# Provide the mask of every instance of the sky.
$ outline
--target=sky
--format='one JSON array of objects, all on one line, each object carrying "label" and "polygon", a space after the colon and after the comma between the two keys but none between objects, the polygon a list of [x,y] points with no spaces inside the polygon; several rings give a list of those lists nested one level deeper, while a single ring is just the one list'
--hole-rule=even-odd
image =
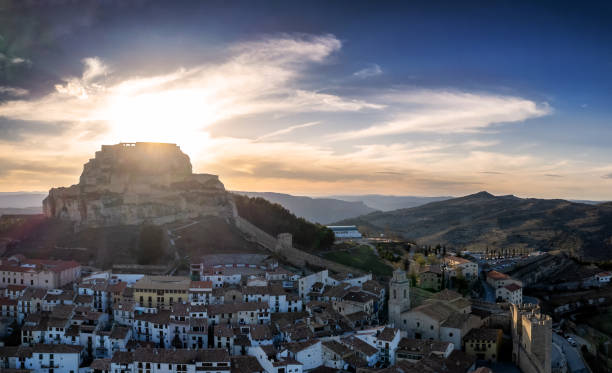
[{"label": "sky", "polygon": [[196,172],[218,174],[228,189],[281,192],[313,196],[347,194],[462,195],[483,191],[527,197],[612,200],[612,6],[610,2],[430,1],[244,1],[0,1],[0,191],[41,191],[77,183],[83,165],[104,144],[142,141],[175,142],[190,156]]}]

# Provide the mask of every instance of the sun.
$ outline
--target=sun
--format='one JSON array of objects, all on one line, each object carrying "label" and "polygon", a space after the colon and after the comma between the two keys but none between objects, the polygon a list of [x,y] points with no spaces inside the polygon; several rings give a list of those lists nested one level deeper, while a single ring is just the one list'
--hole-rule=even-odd
[{"label": "sun", "polygon": [[196,152],[207,146],[210,139],[209,133],[204,129],[216,120],[216,116],[212,105],[207,104],[206,98],[201,91],[181,90],[169,90],[167,91],[150,92],[135,94],[117,94],[110,97],[106,116],[111,127],[108,140],[114,142],[143,142],[141,141],[175,143],[180,146],[186,151]]}]

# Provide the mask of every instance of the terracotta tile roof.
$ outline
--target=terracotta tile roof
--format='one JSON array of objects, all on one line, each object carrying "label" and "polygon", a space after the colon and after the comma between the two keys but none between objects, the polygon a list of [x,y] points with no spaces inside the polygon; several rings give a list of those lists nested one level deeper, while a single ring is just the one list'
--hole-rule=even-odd
[{"label": "terracotta tile roof", "polygon": [[465,341],[476,340],[483,340],[492,342],[497,341],[498,337],[501,337],[502,332],[501,329],[495,329],[481,328],[479,329],[472,329],[464,338]]},{"label": "terracotta tile roof", "polygon": [[91,363],[90,368],[95,370],[110,371],[111,365],[111,359],[96,359]]},{"label": "terracotta tile roof", "polygon": [[477,317],[470,314],[465,314],[456,312],[452,314],[443,322],[441,326],[450,328],[461,329],[468,321],[470,317]]},{"label": "terracotta tile roof", "polygon": [[377,349],[359,338],[353,336],[349,336],[341,339],[341,343],[346,345],[353,350],[355,350],[363,353],[367,356],[375,355],[378,351]]},{"label": "terracotta tile roof", "polygon": [[283,344],[283,347],[293,353],[296,353],[304,350],[320,342],[320,341],[316,339],[313,339],[302,342],[292,342]]},{"label": "terracotta tile roof", "polygon": [[225,324],[221,324],[223,325],[215,325],[214,328],[214,336],[217,337],[221,337],[230,338],[235,336],[235,335],[234,331],[231,325]]},{"label": "terracotta tile roof", "polygon": [[397,346],[399,350],[407,351],[427,356],[432,352],[444,353],[448,348],[451,342],[446,342],[420,339],[402,338]]},{"label": "terracotta tile roof", "polygon": [[84,347],[80,346],[60,344],[37,344],[32,347],[32,352],[35,353],[81,353]]},{"label": "terracotta tile roof", "polygon": [[351,353],[351,350],[346,346],[334,340],[328,340],[330,341],[326,341],[322,342],[322,345],[337,354],[341,357],[345,356]]},{"label": "terracotta tile roof", "polygon": [[515,283],[512,283],[505,286],[504,287],[508,290],[512,292],[522,289],[520,288],[522,287]]},{"label": "terracotta tile roof", "polygon": [[385,327],[378,337],[376,338],[380,340],[389,342],[393,340],[399,331],[398,329],[387,327]]},{"label": "terracotta tile roof", "polygon": [[250,332],[251,338],[258,341],[272,339],[274,335],[273,332],[268,325],[264,325],[256,324],[254,325],[250,325]]},{"label": "terracotta tile roof", "polygon": [[127,283],[122,281],[121,281],[114,284],[109,285],[108,287],[108,291],[113,293],[120,294],[127,288]]},{"label": "terracotta tile roof", "polygon": [[113,339],[125,339],[128,335],[130,328],[128,327],[121,326],[117,325],[114,325],[111,330],[110,337]]},{"label": "terracotta tile roof", "polygon": [[444,290],[434,294],[431,299],[433,299],[443,301],[452,301],[464,297],[459,293],[448,289],[444,289]]},{"label": "terracotta tile roof", "polygon": [[112,356],[111,361],[112,363],[119,364],[131,364],[134,360],[134,353],[132,352],[120,351],[116,351]]},{"label": "terracotta tile roof", "polygon": [[445,304],[441,303],[427,303],[412,309],[410,312],[418,312],[422,313],[435,320],[441,323],[445,321],[450,315],[456,312],[455,309],[450,307]]},{"label": "terracotta tile roof", "polygon": [[229,359],[231,359],[231,373],[249,373],[262,372],[264,371],[263,367],[259,364],[258,360],[253,356],[233,356]]},{"label": "terracotta tile roof", "polygon": [[494,270],[487,272],[487,277],[490,278],[494,280],[502,280],[510,278],[511,277],[503,273]]},{"label": "terracotta tile roof", "polygon": [[135,320],[143,321],[155,324],[162,324],[167,325],[170,321],[170,316],[171,312],[166,310],[161,310],[154,314],[152,313],[148,313],[138,314],[134,316]]},{"label": "terracotta tile roof", "polygon": [[200,289],[211,289],[213,288],[213,284],[212,281],[191,281],[189,288]]}]

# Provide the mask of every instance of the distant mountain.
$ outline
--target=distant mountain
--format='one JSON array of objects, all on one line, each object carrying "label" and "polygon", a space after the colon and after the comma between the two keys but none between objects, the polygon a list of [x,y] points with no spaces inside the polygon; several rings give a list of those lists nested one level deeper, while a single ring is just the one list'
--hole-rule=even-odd
[{"label": "distant mountain", "polygon": [[417,207],[428,203],[445,200],[453,198],[448,196],[430,197],[408,196],[378,195],[374,193],[369,195],[345,195],[331,196],[330,198],[353,202],[360,201],[366,205],[380,211],[390,211],[398,209]]},{"label": "distant mountain", "polygon": [[459,248],[473,249],[527,247],[538,249],[561,249],[575,256],[593,260],[612,260],[612,203],[604,203],[592,205],[556,199],[551,200],[530,198],[524,199],[513,196],[494,196],[484,191],[471,195],[432,203],[413,208],[396,210],[388,212],[376,212],[356,218],[343,220],[337,224],[356,224],[366,232],[376,233],[393,232],[423,244],[434,245],[441,244]]},{"label": "distant mountain", "polygon": [[282,206],[297,216],[316,223],[325,224],[344,219],[355,217],[376,211],[376,209],[368,206],[360,201],[347,201],[329,198],[315,198],[285,194],[268,192],[252,192],[236,191],[234,193],[251,197],[259,197]]},{"label": "distant mountain", "polygon": [[24,215],[41,214],[42,212],[42,207],[40,206],[38,207],[14,208],[6,208],[0,207],[0,216],[5,215]]},{"label": "distant mountain", "polygon": [[610,202],[612,201],[602,201],[584,200],[568,200],[571,202],[586,204],[590,204],[594,205],[599,204]]},{"label": "distant mountain", "polygon": [[0,208],[22,208],[39,207],[42,211],[42,200],[46,197],[46,193],[34,192],[0,192]]}]

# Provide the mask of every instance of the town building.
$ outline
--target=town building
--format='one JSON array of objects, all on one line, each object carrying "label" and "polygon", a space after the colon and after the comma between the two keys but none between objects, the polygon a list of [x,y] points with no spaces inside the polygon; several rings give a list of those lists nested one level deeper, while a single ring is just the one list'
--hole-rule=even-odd
[{"label": "town building", "polygon": [[333,231],[336,240],[352,240],[361,239],[362,235],[359,231],[355,225],[351,225],[347,226],[328,226],[326,227]]},{"label": "town building", "polygon": [[424,266],[420,268],[418,276],[418,280],[417,284],[420,288],[425,289],[429,289],[435,291],[440,291],[442,287],[443,283],[443,273],[442,268],[438,265],[431,265],[427,266]]},{"label": "town building", "polygon": [[502,340],[502,329],[495,329],[481,328],[479,329],[472,329],[464,338],[465,353],[479,360],[485,360],[491,362],[497,362],[499,358]]},{"label": "town building", "polygon": [[81,265],[74,261],[69,261],[42,259],[29,259],[22,255],[18,254],[5,258],[0,258],[0,274],[1,278],[0,285],[1,288],[6,288],[10,285],[20,285],[50,289],[55,289],[76,281],[80,278],[81,272]]},{"label": "town building", "polygon": [[511,324],[511,329],[513,346],[512,353],[512,361],[519,366],[522,372],[529,373],[547,373],[551,371],[552,337],[552,320],[550,316],[541,313],[538,305],[526,304],[520,305],[510,304]]},{"label": "town building", "polygon": [[476,280],[478,277],[478,264],[462,257],[450,255],[443,257],[443,265],[445,270],[445,274],[448,279],[456,278],[461,276],[467,280],[470,281]]},{"label": "town building", "polygon": [[388,318],[390,324],[403,330],[406,330],[407,326],[406,321],[402,319],[402,314],[410,310],[410,281],[407,277],[405,271],[397,269],[393,272],[393,276],[389,284],[389,292],[390,290],[388,305]]},{"label": "town building", "polygon": [[188,301],[191,282],[190,278],[175,276],[151,276],[147,275],[136,282],[133,286],[134,292],[133,297],[141,306],[145,306],[151,308],[158,308],[167,309],[175,303],[183,303]]}]

